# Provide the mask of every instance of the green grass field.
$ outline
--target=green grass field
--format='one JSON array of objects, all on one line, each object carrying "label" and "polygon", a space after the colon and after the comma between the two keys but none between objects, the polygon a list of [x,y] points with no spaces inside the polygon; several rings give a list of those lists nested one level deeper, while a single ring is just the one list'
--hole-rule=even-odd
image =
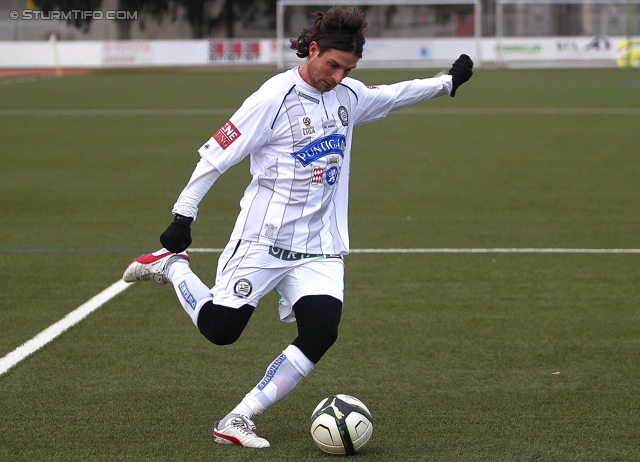
[{"label": "green grass field", "polygon": [[[375,429],[372,441],[356,459],[376,461],[640,461],[640,253],[353,253],[346,258],[346,300],[339,340],[311,374],[291,394],[254,421],[273,447],[263,451],[216,445],[209,436],[214,421],[229,411],[262,377],[267,364],[296,336],[295,326],[279,322],[275,296],[266,296],[240,340],[230,347],[215,347],[202,338],[176,301],[172,287],[138,282],[0,377],[0,461],[190,461],[331,460],[312,443],[307,423],[314,406],[328,394],[347,393],[361,398],[373,412]],[[454,98],[440,98],[389,116],[385,121],[355,129],[350,212],[353,249],[640,249],[640,73],[613,69],[577,70],[479,70]],[[138,72],[48,78],[0,84],[0,208],[4,220],[0,230],[0,359],[118,280],[130,259],[159,246],[158,237],[171,220],[170,209],[198,160],[197,149],[271,73],[259,72]],[[225,244],[237,214],[239,199],[250,178],[246,161],[226,172],[201,204],[201,213],[193,228],[194,248],[220,248]],[[353,75],[371,85],[427,76],[434,72],[356,70]],[[212,285],[218,256],[214,253],[193,253],[191,266]]]}]

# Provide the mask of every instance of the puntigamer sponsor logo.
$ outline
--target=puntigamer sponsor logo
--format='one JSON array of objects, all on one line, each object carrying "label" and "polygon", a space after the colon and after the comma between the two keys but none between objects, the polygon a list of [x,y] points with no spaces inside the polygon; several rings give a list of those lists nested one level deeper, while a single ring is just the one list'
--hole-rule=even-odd
[{"label": "puntigamer sponsor logo", "polygon": [[280,354],[269,367],[266,372],[264,377],[261,381],[256,387],[259,390],[263,390],[273,378],[282,364],[287,358],[284,354]]},{"label": "puntigamer sponsor logo", "polygon": [[194,297],[189,290],[185,282],[183,281],[178,286],[181,293],[186,302],[190,305],[192,309],[196,309],[197,302]]},{"label": "puntigamer sponsor logo", "polygon": [[295,158],[299,160],[303,166],[306,166],[315,160],[331,154],[337,154],[344,158],[344,151],[346,147],[346,139],[344,135],[330,135],[319,139],[308,145],[304,148],[291,154]]}]

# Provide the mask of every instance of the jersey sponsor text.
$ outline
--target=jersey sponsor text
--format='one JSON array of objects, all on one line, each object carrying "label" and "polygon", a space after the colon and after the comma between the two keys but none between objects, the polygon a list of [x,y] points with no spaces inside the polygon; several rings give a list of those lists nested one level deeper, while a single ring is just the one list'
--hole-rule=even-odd
[{"label": "jersey sponsor text", "polygon": [[337,134],[323,137],[311,143],[304,148],[291,154],[295,158],[300,161],[302,165],[306,167],[312,162],[318,159],[331,154],[337,154],[344,158],[344,151],[346,147],[346,140],[345,135]]},{"label": "jersey sponsor text", "polygon": [[303,98],[312,102],[316,104],[318,104],[321,102],[316,98],[312,97],[300,91],[297,92],[297,93],[299,97]]},{"label": "jersey sponsor text", "polygon": [[222,148],[223,150],[230,146],[241,134],[239,130],[235,127],[231,121],[229,121],[215,133],[213,137],[218,143]]}]

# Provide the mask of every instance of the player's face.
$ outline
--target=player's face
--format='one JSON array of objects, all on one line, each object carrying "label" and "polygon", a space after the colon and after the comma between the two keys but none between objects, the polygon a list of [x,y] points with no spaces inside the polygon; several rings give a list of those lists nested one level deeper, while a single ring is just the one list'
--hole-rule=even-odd
[{"label": "player's face", "polygon": [[322,92],[326,92],[331,90],[343,80],[356,66],[359,59],[354,53],[333,49],[327,50],[322,54],[316,42],[312,42],[309,48],[310,55],[305,63],[300,70],[300,74],[305,81],[312,86]]}]

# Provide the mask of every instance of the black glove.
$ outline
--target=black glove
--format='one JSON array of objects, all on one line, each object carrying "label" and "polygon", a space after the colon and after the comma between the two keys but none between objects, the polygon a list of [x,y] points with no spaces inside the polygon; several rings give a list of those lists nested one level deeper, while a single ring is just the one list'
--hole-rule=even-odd
[{"label": "black glove", "polygon": [[192,242],[190,225],[193,221],[193,218],[176,214],[174,216],[174,220],[165,231],[161,234],[160,239],[162,246],[171,252],[176,253],[182,252],[188,248]]},{"label": "black glove", "polygon": [[469,80],[473,74],[472,67],[473,69],[473,62],[469,56],[463,53],[453,64],[451,70],[450,68],[449,73],[452,77],[453,88],[450,94],[451,98],[455,96],[456,89],[461,85]]}]

